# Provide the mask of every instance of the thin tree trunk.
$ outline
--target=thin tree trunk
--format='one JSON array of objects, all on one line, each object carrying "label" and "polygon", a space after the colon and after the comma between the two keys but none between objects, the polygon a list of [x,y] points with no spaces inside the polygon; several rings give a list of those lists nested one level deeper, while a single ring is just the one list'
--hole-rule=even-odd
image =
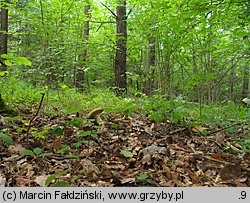
[{"label": "thin tree trunk", "polygon": [[85,22],[84,26],[83,43],[85,47],[81,55],[79,56],[80,60],[80,66],[77,70],[76,77],[76,87],[79,88],[80,91],[83,91],[84,87],[85,77],[86,66],[87,54],[88,49],[87,47],[89,38],[90,26],[90,20],[89,22],[90,14],[90,4],[89,4],[84,7],[84,14],[87,19]]},{"label": "thin tree trunk", "polygon": [[[147,79],[145,85],[145,91],[146,95],[151,97],[152,95],[153,83],[154,79],[154,70],[156,55],[156,42],[155,33],[155,29],[150,29],[150,33],[148,41],[149,42],[148,55],[148,69],[146,75]],[[151,2],[151,8],[154,9],[154,3]],[[153,15],[150,17],[153,19],[155,19]],[[154,21],[151,22],[154,23]]]},{"label": "thin tree trunk", "polygon": [[171,97],[171,89],[172,87],[171,82],[171,78],[172,76],[170,63],[171,55],[172,54],[170,51],[166,53],[164,57],[164,62],[165,66],[164,73],[164,94],[169,94],[167,95]]},{"label": "thin tree trunk", "polygon": [[[193,74],[196,75],[198,74],[198,65],[196,53],[195,46],[196,45],[192,44],[192,51],[193,67]],[[200,92],[199,94],[199,88],[196,84],[193,88],[194,95],[192,99],[192,101],[197,102],[198,102],[200,97],[199,96]]]},{"label": "thin tree trunk", "polygon": [[7,70],[7,66],[4,63],[4,59],[2,58],[1,57],[2,54],[7,54],[8,52],[8,12],[7,5],[9,2],[9,0],[5,0],[4,3],[6,3],[2,6],[1,11],[1,27],[0,44],[0,48],[1,46],[0,53],[0,64],[1,62],[0,70]]},{"label": "thin tree trunk", "polygon": [[247,98],[249,93],[249,79],[250,69],[248,65],[246,64],[245,64],[243,72],[244,72],[243,80],[242,93],[242,99]]},{"label": "thin tree trunk", "polygon": [[235,75],[234,70],[233,68],[230,73],[228,83],[229,81],[228,86],[229,84],[228,92],[228,96],[229,100],[234,100],[234,95],[233,97],[234,89],[234,73]]},{"label": "thin tree trunk", "polygon": [[127,46],[126,48],[127,38],[127,26],[126,5],[126,1],[122,0],[120,3],[117,7],[116,25],[117,29],[116,51],[115,66],[115,85],[117,89],[116,93],[118,94],[116,95],[122,95],[122,93],[127,92],[126,70],[126,54]]},{"label": "thin tree trunk", "polygon": [[49,40],[49,34],[47,30],[45,22],[45,18],[44,5],[42,0],[39,1],[40,7],[41,23],[42,23],[43,29],[44,38],[43,41],[43,56],[45,60],[44,67],[49,72],[46,76],[46,84],[49,85],[53,83],[56,79],[54,72],[51,68],[50,62],[51,61],[47,59],[49,55],[50,57]]},{"label": "thin tree trunk", "polygon": [[154,36],[152,36],[149,38],[149,42],[148,59],[148,65],[147,78],[145,86],[145,91],[146,95],[151,96],[152,96],[153,80],[154,73],[155,59],[155,48],[156,50],[155,41],[156,41]]}]

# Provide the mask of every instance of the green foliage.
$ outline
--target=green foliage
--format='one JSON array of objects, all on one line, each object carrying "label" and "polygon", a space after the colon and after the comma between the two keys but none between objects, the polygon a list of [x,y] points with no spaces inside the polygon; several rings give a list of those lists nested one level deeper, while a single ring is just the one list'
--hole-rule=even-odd
[{"label": "green foliage", "polygon": [[53,153],[51,152],[47,152],[39,154],[40,157],[45,157],[53,155]]},{"label": "green foliage", "polygon": [[[129,91],[138,97],[143,97],[146,89],[145,84],[148,79],[152,79],[153,84],[152,92],[162,95],[168,94],[172,99],[182,93],[190,102],[199,100],[202,104],[221,101],[227,99],[241,101],[239,93],[243,87],[242,78],[249,76],[241,71],[248,63],[248,57],[241,57],[248,54],[248,41],[249,14],[247,1],[236,2],[232,1],[223,1],[218,4],[214,2],[192,0],[184,2],[179,0],[175,1],[160,0],[152,2],[145,0],[129,0],[127,6],[131,12],[127,20],[128,25],[127,52],[127,72]],[[55,103],[61,103],[61,109],[67,109],[80,104],[80,108],[85,107],[92,108],[95,104],[95,100],[101,100],[105,104],[101,94],[104,88],[114,88],[114,71],[116,31],[115,23],[110,22],[110,11],[97,1],[90,1],[91,7],[91,19],[81,11],[87,2],[83,1],[55,0],[53,1],[29,1],[12,3],[9,13],[11,21],[9,21],[13,37],[9,39],[9,50],[10,54],[2,56],[8,66],[13,66],[9,72],[0,72],[0,75],[16,73],[19,77],[41,88],[47,87],[46,93],[54,97]],[[115,100],[111,92],[104,91],[109,104],[114,103],[111,108],[117,112],[129,114],[140,107],[132,101],[126,101]],[[92,98],[84,97],[74,89],[77,70],[81,69],[82,62],[80,55],[87,49],[87,57],[83,69],[85,74],[84,83],[84,92],[89,93]],[[148,51],[152,45],[150,41],[151,38],[157,39],[155,43],[156,50],[155,59],[156,63],[148,68]],[[82,40],[84,24],[87,20],[91,20],[90,24],[91,30],[87,43]],[[177,121],[186,112],[180,111],[171,116]],[[114,10],[117,5],[116,1],[105,2],[110,9]],[[151,117],[160,121],[165,115],[158,114]],[[92,88],[99,88],[104,87],[98,94],[94,93]],[[231,94],[228,81],[233,81],[232,93]],[[12,53],[17,53],[28,58],[13,55]],[[15,100],[25,94],[15,95]],[[87,103],[82,106],[82,101]]]},{"label": "green foliage", "polygon": [[118,129],[119,125],[120,124],[114,124],[114,122],[111,126],[111,128],[116,129]]},{"label": "green foliage", "polygon": [[49,156],[53,154],[52,152],[48,152],[42,153],[43,150],[40,148],[36,148],[33,150],[28,150],[30,149],[23,150],[23,151],[22,153],[27,156],[31,156],[36,157],[36,156],[43,157]]},{"label": "green foliage", "polygon": [[3,140],[6,145],[9,146],[13,144],[13,139],[9,136],[5,134],[1,133],[0,134],[0,139]]},{"label": "green foliage", "polygon": [[155,97],[156,98],[151,98],[147,99],[143,105],[143,112],[149,112],[149,118],[158,122],[160,122],[166,119],[171,119],[176,122],[178,122],[180,121],[188,115],[190,114],[190,111],[188,110],[188,106],[185,101],[181,100],[167,100],[163,98]]},{"label": "green foliage", "polygon": [[46,179],[45,184],[47,186],[48,186],[54,181],[65,175],[71,171],[71,169],[67,169],[63,171],[56,174],[51,175]]},{"label": "green foliage", "polygon": [[30,66],[33,64],[25,57],[21,57],[15,56],[12,54],[3,54],[2,53],[1,58],[5,59],[4,61],[5,65],[10,66],[18,66],[23,65]]},{"label": "green foliage", "polygon": [[9,74],[9,71],[0,71],[0,77],[4,76]]},{"label": "green foliage", "polygon": [[91,135],[92,131],[85,131],[81,132],[78,134],[76,134],[73,136],[86,137],[88,136]]},{"label": "green foliage", "polygon": [[64,181],[61,181],[53,185],[53,187],[70,187],[70,184],[68,182]]},{"label": "green foliage", "polygon": [[242,141],[238,142],[235,142],[239,144],[242,146],[242,150],[245,152],[250,152],[250,136],[249,136],[245,137],[246,138]]},{"label": "green foliage", "polygon": [[120,149],[121,152],[124,157],[128,158],[132,158],[133,157],[133,153],[129,151],[125,150],[122,150]]},{"label": "green foliage", "polygon": [[61,126],[57,126],[59,125],[52,127],[50,131],[51,131],[51,133],[55,135],[60,136],[64,135],[63,128],[62,130]]},{"label": "green foliage", "polygon": [[65,144],[66,145],[63,145],[61,149],[57,150],[57,153],[64,154],[68,151],[70,150],[70,146],[69,146]]},{"label": "green foliage", "polygon": [[0,78],[0,85],[1,93],[7,104],[14,104],[22,106],[26,106],[28,104],[33,103],[37,103],[40,99],[40,93],[39,88],[36,88],[26,82],[22,80],[18,79],[18,75],[14,75],[6,78],[4,80]]},{"label": "green foliage", "polygon": [[[59,0],[47,1],[19,1],[10,5],[13,9],[9,9],[11,33],[8,44],[9,54],[0,55],[8,67],[8,71],[0,71],[0,90],[5,103],[0,100],[0,111],[5,105],[11,108],[29,107],[39,103],[41,97],[40,93],[47,93],[42,108],[41,112],[51,115],[58,115],[57,109],[62,116],[66,116],[80,112],[84,114],[97,107],[102,107],[106,113],[121,113],[127,116],[137,113],[145,114],[151,119],[157,122],[162,122],[170,120],[178,124],[187,124],[193,127],[200,125],[214,125],[229,126],[234,122],[250,120],[250,109],[239,105],[243,100],[249,107],[249,98],[242,99],[242,92],[249,92],[246,84],[249,79],[249,72],[245,70],[249,63],[248,55],[249,45],[248,29],[249,25],[249,14],[247,1],[238,2],[230,1],[217,2],[192,0],[188,1],[172,1],[160,0],[152,2],[147,0],[129,0],[127,11],[131,11],[127,19],[128,27],[127,49],[126,54],[128,93],[119,98],[115,94],[114,67],[116,47],[115,43],[117,38],[115,23],[111,22],[110,11],[97,1],[91,1],[91,20],[82,13],[86,1]],[[65,126],[69,125],[79,129],[74,137],[78,140],[72,145],[78,149],[81,145],[88,143],[89,139],[98,137],[95,131],[101,126],[93,126],[93,130],[85,131],[80,128],[92,121],[82,118],[75,118],[71,120],[64,119],[64,123],[45,128],[39,132],[34,126],[30,130],[35,138],[45,139],[48,134],[59,136],[64,136]],[[80,93],[76,88],[76,75],[79,70],[83,70],[84,74],[83,86],[84,90]],[[25,150],[24,154],[35,157],[50,156],[50,152],[43,153],[39,147],[32,150]],[[83,41],[84,22],[90,20],[91,31],[87,41]],[[56,153],[66,154],[72,146],[63,145]],[[107,7],[114,11],[117,5],[117,1],[106,1]],[[13,142],[10,137],[0,133],[2,139],[8,146]],[[126,157],[134,157],[131,151],[121,150],[121,154]],[[228,133],[234,135],[237,130],[237,126],[227,129]],[[81,57],[85,50],[88,57],[81,62]],[[153,93],[152,97],[144,96],[148,89]],[[23,127],[14,125],[18,132],[23,132]],[[112,124],[112,129],[119,129],[118,124]],[[22,122],[26,125],[29,120],[23,117]],[[153,64],[149,64],[151,54],[154,59]],[[151,47],[155,47],[155,53],[150,54]],[[205,130],[200,133],[205,136],[208,132]],[[242,145],[248,149],[246,140]],[[146,86],[151,79],[151,88]]]},{"label": "green foliage", "polygon": [[42,150],[40,148],[36,148],[33,150],[24,150],[23,153],[24,155],[29,156],[34,156],[39,155],[39,152],[40,154]]},{"label": "green foliage", "polygon": [[[129,115],[135,112],[139,112],[149,116],[153,120],[160,122],[166,119],[170,119],[175,122],[180,122],[189,118],[197,124],[214,124],[221,123],[224,125],[228,125],[227,120],[236,118],[246,120],[250,118],[250,114],[249,109],[240,106],[231,101],[224,102],[220,105],[202,105],[202,115],[200,115],[200,104],[193,102],[189,102],[183,99],[176,98],[168,100],[163,97],[157,96],[151,98],[145,96],[138,98],[124,98],[116,97],[113,92],[106,90],[94,90],[90,93],[80,94],[74,91],[69,92],[71,98],[76,98],[76,101],[72,102],[71,99],[63,99],[61,96],[57,97],[60,93],[50,90],[50,94],[46,96],[46,100],[43,105],[55,106],[56,108],[63,109],[61,111],[64,115],[81,111],[87,112],[97,107],[102,106],[106,112],[124,113],[124,114]],[[21,80],[19,80],[13,77],[8,77],[4,81],[0,82],[0,86],[2,86],[2,94],[4,98],[6,98],[7,103],[11,103],[13,105],[23,105],[35,102],[37,104],[40,100],[40,88],[36,88]],[[41,132],[37,132],[36,136],[45,138],[46,134],[49,132],[56,135],[61,136],[63,135],[63,126],[54,126],[49,129],[45,129]],[[81,118],[74,118],[74,120],[64,122],[68,125],[72,125],[78,128],[88,121]],[[96,136],[91,132],[81,132],[78,136]],[[55,112],[53,111],[46,110],[46,113],[55,114]]]},{"label": "green foliage", "polygon": [[137,177],[136,175],[136,179],[140,181],[146,181],[144,180],[148,179],[149,176],[145,173],[140,173]]}]

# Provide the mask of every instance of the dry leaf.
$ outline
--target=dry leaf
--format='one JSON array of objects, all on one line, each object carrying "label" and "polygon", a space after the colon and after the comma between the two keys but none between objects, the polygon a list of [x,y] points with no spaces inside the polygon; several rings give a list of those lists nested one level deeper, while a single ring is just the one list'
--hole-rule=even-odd
[{"label": "dry leaf", "polygon": [[135,178],[126,178],[121,180],[121,184],[123,184],[130,183],[130,184],[135,182]]},{"label": "dry leaf", "polygon": [[240,144],[236,143],[234,144],[233,145],[233,146],[239,149],[242,149],[242,146]]},{"label": "dry leaf", "polygon": [[220,174],[220,175],[223,181],[224,180],[235,179],[239,177],[241,174],[241,169],[239,164],[225,164],[225,166],[221,169]]},{"label": "dry leaf", "polygon": [[192,128],[192,131],[197,133],[198,132],[202,132],[207,129],[207,128],[200,126],[194,126],[196,127]]},{"label": "dry leaf", "polygon": [[42,187],[46,187],[46,184],[45,183],[47,179],[49,176],[47,175],[40,175],[42,176],[37,176],[34,181],[36,183],[40,186]]},{"label": "dry leaf", "polygon": [[54,140],[53,143],[53,148],[54,150],[58,150],[62,148],[61,138],[58,138]]},{"label": "dry leaf", "polygon": [[12,145],[9,147],[9,151],[13,154],[19,153],[17,154],[22,154],[22,152],[27,148],[24,148],[21,144],[15,143],[17,144]]},{"label": "dry leaf", "polygon": [[31,181],[29,179],[21,178],[23,177],[18,177],[14,180],[16,180],[16,185],[20,187],[25,187],[29,186],[29,185]]},{"label": "dry leaf", "polygon": [[6,179],[4,175],[0,173],[0,187],[5,187],[6,181]]},{"label": "dry leaf", "polygon": [[92,163],[89,159],[85,159],[81,160],[80,164],[85,172],[87,176],[92,176],[93,173],[99,174],[100,172],[99,168]]}]

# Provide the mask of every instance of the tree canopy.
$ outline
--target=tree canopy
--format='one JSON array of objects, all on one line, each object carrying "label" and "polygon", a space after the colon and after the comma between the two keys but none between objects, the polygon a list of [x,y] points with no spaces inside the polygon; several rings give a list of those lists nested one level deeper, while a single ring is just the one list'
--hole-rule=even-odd
[{"label": "tree canopy", "polygon": [[[12,71],[19,71],[23,77],[28,77],[30,81],[37,84],[42,83],[46,85],[56,85],[61,82],[73,87],[80,82],[87,90],[90,86],[119,87],[119,82],[124,83],[120,87],[127,88],[130,93],[142,92],[150,95],[155,94],[165,95],[170,98],[181,95],[195,102],[199,98],[208,103],[218,102],[228,98],[240,101],[243,97],[247,97],[243,80],[244,76],[249,79],[246,70],[249,66],[249,2],[234,0],[204,0],[200,1],[167,0],[151,1],[147,0],[109,1],[91,1],[53,0],[49,1],[39,0],[25,1],[21,0],[8,2],[9,12],[9,54],[16,56],[24,56],[32,62],[32,67],[15,67]],[[127,26],[123,28],[125,35],[121,36],[116,32],[118,15],[125,15],[120,22],[126,22]],[[127,6],[124,14],[116,13],[122,2]],[[77,74],[81,68],[85,77],[78,81]],[[88,22],[88,32],[87,40],[84,40],[84,28],[86,30],[86,22]],[[115,71],[122,63],[126,63],[119,72]],[[89,5],[90,9],[84,13],[84,8]],[[84,63],[81,56],[85,52]],[[124,77],[123,81],[117,81]],[[120,44],[123,40],[124,45]]]}]

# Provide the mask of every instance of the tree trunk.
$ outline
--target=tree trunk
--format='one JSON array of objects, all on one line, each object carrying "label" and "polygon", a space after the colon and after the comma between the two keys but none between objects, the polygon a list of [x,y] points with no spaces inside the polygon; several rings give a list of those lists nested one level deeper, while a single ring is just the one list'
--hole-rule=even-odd
[{"label": "tree trunk", "polygon": [[0,41],[0,64],[1,62],[0,70],[7,70],[7,66],[4,64],[4,60],[1,56],[3,54],[7,54],[8,40],[8,12],[7,5],[9,2],[9,0],[5,0],[4,3],[4,4],[1,9],[1,26]]},{"label": "tree trunk", "polygon": [[235,83],[234,79],[234,75],[235,75],[234,69],[232,69],[229,76],[228,83],[229,88],[228,89],[228,96],[229,100],[233,100],[232,101],[235,99],[234,96],[234,81]]},{"label": "tree trunk", "polygon": [[147,78],[145,86],[145,91],[146,95],[151,96],[152,96],[153,80],[154,73],[155,59],[155,37],[151,36],[149,39],[149,43],[148,58],[148,65]]},{"label": "tree trunk", "polygon": [[116,48],[115,69],[115,85],[117,89],[116,93],[118,94],[116,95],[122,95],[122,93],[127,92],[126,70],[126,52],[127,46],[126,48],[127,38],[127,26],[126,5],[126,1],[122,0],[120,3],[117,7],[116,25],[117,29],[116,44]]},{"label": "tree trunk", "polygon": [[246,64],[245,64],[243,72],[244,72],[243,80],[242,95],[242,99],[247,98],[249,93],[249,71],[250,73],[249,68],[250,67]]},{"label": "tree trunk", "polygon": [[172,76],[171,63],[170,65],[171,55],[172,55],[171,51],[170,51],[166,53],[164,57],[164,73],[163,77],[165,78],[163,78],[164,84],[164,90],[163,94],[168,94],[169,97],[173,96],[172,95],[172,83],[171,85]]},{"label": "tree trunk", "polygon": [[90,28],[89,24],[90,24],[89,20],[90,16],[90,8],[91,6],[89,4],[84,7],[84,11],[85,17],[88,19],[85,21],[84,28],[83,39],[83,43],[85,48],[84,48],[82,53],[79,57],[80,61],[79,68],[77,69],[76,78],[76,87],[81,91],[83,91],[84,87],[85,76],[86,66],[87,55],[88,47],[89,34]]},{"label": "tree trunk", "polygon": [[[198,69],[198,65],[196,51],[195,44],[192,44],[192,51],[193,67],[193,74],[196,75],[199,73]],[[199,92],[199,88],[196,84],[193,88],[193,92],[192,90],[193,94],[192,101],[197,102],[199,102],[200,95],[201,93]]]}]

